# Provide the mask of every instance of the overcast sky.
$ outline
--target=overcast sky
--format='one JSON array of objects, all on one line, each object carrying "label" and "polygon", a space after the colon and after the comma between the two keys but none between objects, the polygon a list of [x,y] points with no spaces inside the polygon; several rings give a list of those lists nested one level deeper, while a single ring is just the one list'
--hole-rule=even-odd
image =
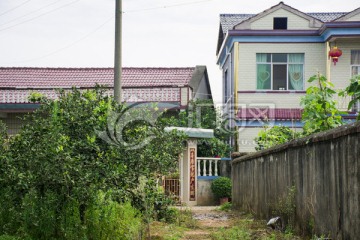
[{"label": "overcast sky", "polygon": [[[113,67],[115,0],[0,0],[0,67]],[[123,0],[123,67],[193,67],[197,65],[207,65],[214,100],[221,101],[221,72],[216,64],[216,57],[215,53],[218,33],[220,13],[258,13],[280,2],[276,0],[255,0],[249,1],[228,0]],[[351,11],[360,6],[360,2],[356,0],[289,0],[283,2],[304,12],[344,12]]]}]

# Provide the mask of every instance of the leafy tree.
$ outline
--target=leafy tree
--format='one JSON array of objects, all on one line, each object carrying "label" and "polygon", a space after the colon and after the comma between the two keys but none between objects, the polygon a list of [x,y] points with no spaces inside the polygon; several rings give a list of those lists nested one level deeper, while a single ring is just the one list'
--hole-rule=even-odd
[{"label": "leafy tree", "polygon": [[[79,221],[74,221],[73,229],[82,229],[86,223],[86,214],[97,201],[100,191],[118,203],[138,198],[133,190],[137,187],[140,177],[152,178],[155,173],[164,173],[176,164],[178,154],[183,150],[183,143],[184,137],[174,132],[164,132],[162,124],[155,121],[151,122],[146,121],[157,115],[155,109],[131,108],[116,104],[113,99],[105,95],[103,90],[98,89],[81,92],[75,89],[68,93],[60,90],[57,101],[33,95],[33,99],[41,99],[42,105],[34,114],[27,116],[29,124],[25,125],[19,133],[9,141],[6,161],[2,160],[0,164],[1,173],[0,180],[0,186],[4,186],[0,192],[0,233],[16,233],[21,229],[37,239],[66,239],[63,222],[78,216]],[[141,124],[142,120],[149,124]],[[5,217],[9,215],[11,219]]]},{"label": "leafy tree", "polygon": [[220,156],[225,157],[229,155],[232,149],[226,142],[233,133],[225,126],[226,122],[221,117],[221,113],[214,105],[213,100],[205,99],[197,99],[189,102],[189,107],[185,110],[180,112],[178,115],[165,118],[164,119],[165,124],[169,126],[186,127],[196,128],[213,129],[215,138],[209,139],[203,139],[198,141],[198,156],[207,157],[216,156]]},{"label": "leafy tree", "polygon": [[7,133],[6,129],[7,129],[5,124],[0,120],[0,155],[5,149],[5,141],[7,138]]},{"label": "leafy tree", "polygon": [[307,134],[324,131],[337,127],[343,124],[341,113],[337,108],[336,101],[332,98],[336,92],[333,88],[335,87],[331,82],[327,81],[326,77],[319,73],[311,77],[311,78],[307,81],[311,83],[315,81],[317,84],[317,86],[311,86],[306,90],[306,94],[301,100],[301,105],[305,108],[302,115],[302,119],[304,122],[304,132]]},{"label": "leafy tree", "polygon": [[[350,83],[348,87],[338,95],[343,96],[347,95],[352,97],[352,99],[349,103],[348,107],[349,111],[356,103],[360,101],[360,75],[356,75],[358,76],[354,76],[350,81]],[[360,120],[360,115],[358,115],[356,120]]]},{"label": "leafy tree", "polygon": [[255,141],[257,145],[255,148],[257,151],[269,148],[278,145],[282,144],[297,138],[300,137],[301,133],[295,131],[288,127],[284,126],[275,126],[271,128],[267,126],[265,126],[263,130],[260,131],[257,138],[255,138]]}]

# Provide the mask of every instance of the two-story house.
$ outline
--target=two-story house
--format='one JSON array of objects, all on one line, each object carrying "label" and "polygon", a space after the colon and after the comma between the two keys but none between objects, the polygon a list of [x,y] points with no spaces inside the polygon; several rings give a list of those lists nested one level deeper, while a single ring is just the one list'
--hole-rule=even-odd
[{"label": "two-story house", "polygon": [[[265,124],[274,125],[283,125],[298,129],[302,128],[300,98],[305,95],[305,91],[309,84],[307,80],[312,76],[319,72],[324,75],[339,89],[345,88],[349,84],[349,80],[353,75],[360,74],[360,7],[352,12],[320,13],[304,13],[282,2],[258,14],[221,14],[217,51],[217,62],[223,73],[224,104],[228,105],[227,110],[235,119],[232,124],[236,126],[238,133],[236,141],[239,152],[247,152],[254,151],[255,144],[254,139]],[[336,60],[329,57],[329,51],[335,47],[342,51],[342,55]],[[348,100],[342,100],[338,103],[341,108],[346,109]]]}]

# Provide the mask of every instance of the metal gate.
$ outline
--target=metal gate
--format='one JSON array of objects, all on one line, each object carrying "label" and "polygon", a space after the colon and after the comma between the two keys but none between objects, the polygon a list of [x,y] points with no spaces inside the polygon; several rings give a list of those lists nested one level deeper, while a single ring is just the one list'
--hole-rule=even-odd
[{"label": "metal gate", "polygon": [[176,201],[179,201],[180,197],[180,180],[178,179],[168,179],[164,177],[163,179],[163,183],[164,191],[166,195],[172,198]]}]

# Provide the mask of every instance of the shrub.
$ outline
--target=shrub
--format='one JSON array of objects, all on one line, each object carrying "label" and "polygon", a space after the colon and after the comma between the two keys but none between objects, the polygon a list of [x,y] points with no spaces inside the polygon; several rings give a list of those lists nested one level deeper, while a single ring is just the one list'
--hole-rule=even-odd
[{"label": "shrub", "polygon": [[217,198],[231,197],[231,191],[232,187],[231,184],[231,179],[226,177],[218,177],[213,181],[211,185],[211,189],[214,194]]},{"label": "shrub", "polygon": [[97,204],[89,208],[86,213],[86,217],[87,239],[96,239],[100,240],[113,239],[137,239],[141,230],[141,226],[142,220],[139,211],[132,207],[130,203],[120,204],[114,201],[107,199],[105,199],[103,194],[100,194],[97,201]]},{"label": "shrub", "polygon": [[258,137],[254,138],[257,145],[255,149],[259,151],[260,150],[266,149],[274,146],[282,144],[297,138],[300,137],[301,133],[295,131],[288,127],[284,126],[275,126],[269,129],[265,125],[264,129],[259,132]]},{"label": "shrub", "polygon": [[20,240],[20,238],[12,236],[6,235],[1,235],[0,238],[0,240]]}]

